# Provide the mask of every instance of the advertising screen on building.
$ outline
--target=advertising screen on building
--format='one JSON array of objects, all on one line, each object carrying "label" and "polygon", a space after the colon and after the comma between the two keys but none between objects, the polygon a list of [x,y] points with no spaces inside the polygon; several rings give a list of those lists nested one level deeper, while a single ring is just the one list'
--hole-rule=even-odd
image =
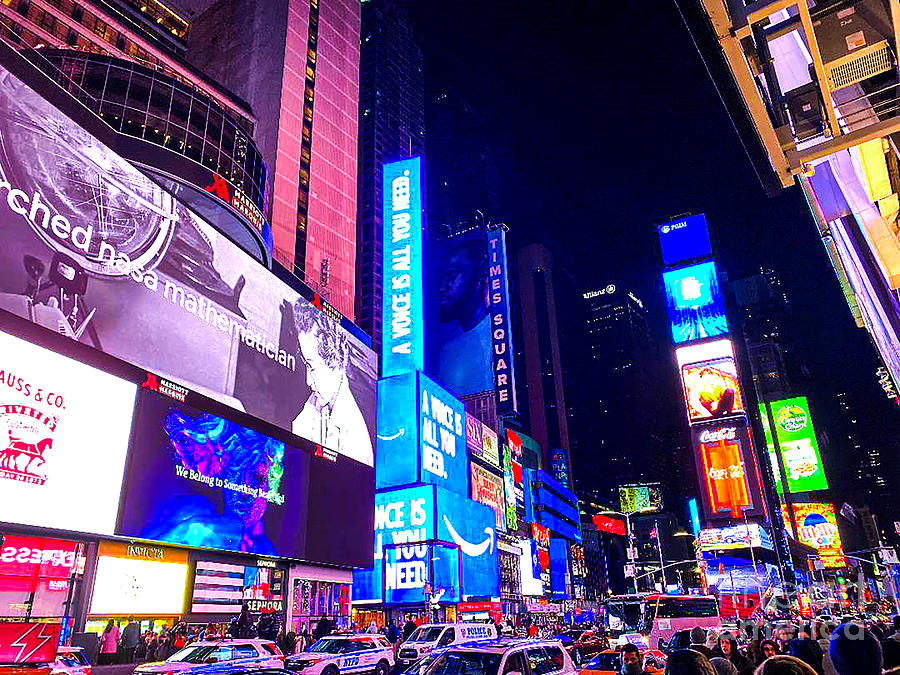
[{"label": "advertising screen on building", "polygon": [[793,507],[798,538],[801,543],[808,545],[818,550],[823,566],[830,568],[839,568],[847,565],[833,504],[829,503],[794,503]]},{"label": "advertising screen on building", "polygon": [[107,535],[114,533],[137,388],[134,384],[0,331],[0,464],[0,521]]},{"label": "advertising screen on building", "polygon": [[2,541],[0,548],[0,611],[6,617],[50,618],[61,617],[66,614],[66,603],[69,597],[71,575],[76,572],[79,543],[71,541],[7,534],[0,534]]},{"label": "advertising screen on building", "polygon": [[253,259],[204,220],[5,70],[0,73],[0,308],[135,365],[178,382],[332,450],[373,465],[376,357],[355,331],[307,289],[303,295]]},{"label": "advertising screen on building", "polygon": [[517,530],[519,526],[517,515],[516,487],[512,463],[510,447],[504,443],[503,451],[504,488],[506,523],[509,530]]},{"label": "advertising screen on building", "polygon": [[482,425],[482,436],[483,442],[482,451],[482,458],[487,462],[493,466],[501,467],[501,463],[498,434],[486,425]]},{"label": "advertising screen on building", "polygon": [[[777,436],[787,476],[788,487],[791,493],[828,489],[828,483],[826,478],[807,397],[796,397],[769,404],[776,424]],[[769,423],[764,406],[760,405],[760,410],[767,441],[770,459],[776,480],[776,487],[779,493],[784,492]]]},{"label": "advertising screen on building", "polygon": [[709,528],[701,530],[698,537],[699,544],[702,551],[730,550],[751,547],[762,547],[772,550],[773,546],[771,538],[766,530],[756,523],[749,523],[717,528]]},{"label": "advertising screen on building", "polygon": [[191,611],[195,613],[222,613],[239,614],[243,606],[256,607],[252,611],[259,609],[268,609],[279,612],[284,608],[285,586],[285,571],[279,568],[254,565],[243,565],[198,559],[194,578]]},{"label": "advertising screen on building", "polygon": [[689,420],[692,424],[727,417],[745,412],[746,405],[730,340],[721,340],[677,349],[676,354],[679,364],[683,389]]},{"label": "advertising screen on building", "polygon": [[[368,559],[368,537],[372,492],[372,469],[365,464],[337,454],[330,460],[316,456],[307,448],[298,448],[220,416],[196,408],[145,388],[141,390],[131,459],[129,463],[118,534],[148,540],[261,555],[283,556],[333,564],[364,564]],[[340,527],[311,526],[328,521]]]},{"label": "advertising screen on building", "polygon": [[181,562],[101,555],[97,558],[94,589],[91,597],[90,614],[124,616],[139,614],[149,614],[158,616],[181,615],[184,607],[184,597],[188,571],[186,554]]},{"label": "advertising screen on building", "polygon": [[462,594],[485,597],[499,597],[500,588],[496,520],[495,513],[492,508],[455,493],[437,488],[437,539],[454,547],[458,554]]},{"label": "advertising screen on building", "polygon": [[664,272],[663,276],[669,320],[674,344],[680,344],[728,334],[728,328],[723,299],[714,262],[705,262],[693,266]]},{"label": "advertising screen on building", "polygon": [[741,418],[732,423],[714,424],[693,428],[691,432],[701,489],[701,493],[708,515],[714,517],[741,517],[744,511],[750,510],[756,507],[754,496],[755,466],[752,460],[749,436],[745,420]]},{"label": "advertising screen on building", "polygon": [[663,262],[666,266],[675,265],[692,259],[710,256],[712,251],[706,219],[704,214],[697,214],[658,225],[658,230]]},{"label": "advertising screen on building", "polygon": [[429,348],[429,373],[452,394],[460,396],[494,390],[499,414],[514,412],[516,408],[509,314],[509,300],[505,237],[505,230],[475,225],[463,232],[429,242],[429,264],[435,271],[428,281],[430,288],[429,302],[432,307],[428,338]]},{"label": "advertising screen on building", "polygon": [[505,531],[505,508],[504,483],[502,479],[482,467],[471,463],[471,499],[490,507],[496,513],[496,526],[498,531]]},{"label": "advertising screen on building", "polygon": [[423,228],[423,186],[422,161],[420,156],[383,165],[383,261],[382,319],[384,328],[382,339],[382,375],[386,377],[424,369],[425,340],[424,333]]},{"label": "advertising screen on building", "polygon": [[663,502],[661,484],[655,483],[653,484],[643,484],[623,485],[618,487],[619,503],[619,509],[625,513],[660,511],[663,506]]},{"label": "advertising screen on building", "polygon": [[376,478],[378,490],[421,482],[435,484],[462,494],[468,494],[468,466],[465,410],[461,402],[423,374],[414,372],[379,380],[378,390],[378,448]]}]

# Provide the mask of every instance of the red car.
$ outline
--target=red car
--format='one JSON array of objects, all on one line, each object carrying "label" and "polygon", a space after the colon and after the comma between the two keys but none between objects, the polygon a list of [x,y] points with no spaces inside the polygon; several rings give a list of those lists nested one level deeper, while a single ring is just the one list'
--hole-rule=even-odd
[{"label": "red car", "polygon": [[601,652],[609,648],[609,641],[594,629],[570,629],[556,636],[560,641],[569,654],[575,666],[579,667]]}]

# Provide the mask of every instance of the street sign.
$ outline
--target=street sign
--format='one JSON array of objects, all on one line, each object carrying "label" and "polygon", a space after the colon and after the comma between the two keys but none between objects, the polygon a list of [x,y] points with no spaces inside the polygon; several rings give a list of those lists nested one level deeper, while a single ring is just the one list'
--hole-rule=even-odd
[{"label": "street sign", "polygon": [[899,536],[900,534],[900,521],[894,521],[894,527],[895,531]]},{"label": "street sign", "polygon": [[891,564],[900,564],[900,560],[898,558],[896,550],[892,548],[881,548],[879,552],[882,563],[886,565]]},{"label": "street sign", "polygon": [[637,576],[636,565],[632,564],[627,564],[624,566],[625,572],[625,576],[626,578],[630,577],[633,578]]}]

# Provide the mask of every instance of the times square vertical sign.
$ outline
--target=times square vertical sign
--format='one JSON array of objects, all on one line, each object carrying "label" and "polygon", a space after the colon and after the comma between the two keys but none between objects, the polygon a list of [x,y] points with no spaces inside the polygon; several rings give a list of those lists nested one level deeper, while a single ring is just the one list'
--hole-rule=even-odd
[{"label": "times square vertical sign", "polygon": [[419,156],[384,165],[382,189],[383,209],[382,252],[383,285],[382,292],[382,377],[424,370],[424,290],[423,272],[422,161]]},{"label": "times square vertical sign", "polygon": [[510,414],[517,410],[512,353],[512,340],[510,326],[510,307],[506,248],[505,227],[501,225],[488,230],[487,236],[489,269],[488,274],[493,370],[493,381],[496,398],[498,414],[502,416]]}]

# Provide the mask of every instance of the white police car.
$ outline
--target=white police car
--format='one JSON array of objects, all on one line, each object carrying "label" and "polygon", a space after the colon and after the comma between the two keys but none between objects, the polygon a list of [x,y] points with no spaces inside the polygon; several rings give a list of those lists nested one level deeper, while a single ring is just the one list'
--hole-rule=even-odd
[{"label": "white police car", "polygon": [[457,623],[453,624],[424,624],[418,627],[408,640],[400,646],[398,654],[398,663],[402,666],[406,666],[429,654],[434,649],[480,640],[493,639],[498,638],[495,626],[490,623]]},{"label": "white police car", "polygon": [[381,634],[332,635],[321,638],[302,653],[287,657],[284,666],[286,670],[305,675],[338,675],[364,673],[373,673],[377,675],[389,675],[395,664],[393,649],[387,639]]}]

